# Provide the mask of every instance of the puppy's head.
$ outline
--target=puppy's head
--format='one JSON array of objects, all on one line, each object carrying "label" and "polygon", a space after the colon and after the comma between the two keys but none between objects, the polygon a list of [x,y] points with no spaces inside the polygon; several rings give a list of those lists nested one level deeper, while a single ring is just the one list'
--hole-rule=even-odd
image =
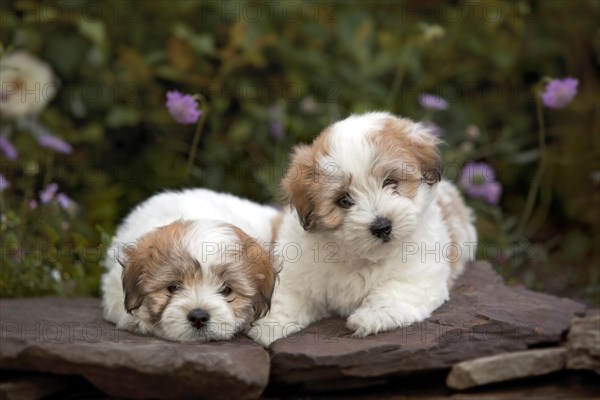
[{"label": "puppy's head", "polygon": [[122,278],[125,298],[124,303],[126,310],[142,320],[156,336],[179,341],[203,341],[228,339],[244,329],[255,319],[265,315],[269,308],[275,280],[275,274],[269,255],[264,248],[237,227],[220,222],[203,220],[187,221],[180,220],[155,230],[141,237],[135,245],[125,250]]},{"label": "puppy's head", "polygon": [[376,260],[389,256],[400,248],[397,243],[406,239],[416,230],[422,215],[433,198],[433,192],[441,176],[441,161],[437,146],[439,140],[419,124],[384,113],[370,113],[350,117],[326,128],[311,145],[301,145],[296,147],[292,155],[290,166],[282,182],[283,189],[290,203],[296,210],[300,221],[305,230],[327,232],[345,246],[342,250],[354,256]]}]

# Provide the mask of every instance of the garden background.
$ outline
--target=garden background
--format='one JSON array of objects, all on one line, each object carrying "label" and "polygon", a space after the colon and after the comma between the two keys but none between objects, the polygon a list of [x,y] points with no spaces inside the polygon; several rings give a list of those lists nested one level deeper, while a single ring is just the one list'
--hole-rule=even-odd
[{"label": "garden background", "polygon": [[[481,241],[478,257],[489,260],[508,282],[600,304],[600,109],[599,104],[600,2],[594,0],[504,1],[298,1],[232,2],[183,0],[115,1],[60,1],[4,0],[0,2],[0,82],[0,162],[1,247],[0,296],[9,297],[40,295],[97,295],[102,257],[120,219],[137,203],[161,189],[202,186],[269,203],[280,201],[278,182],[285,169],[288,154],[294,143],[307,142],[332,122],[358,112],[382,110],[423,121],[444,140],[445,178],[460,183],[471,206],[476,210]],[[191,151],[196,126],[180,124],[166,110],[166,93],[173,90],[199,95],[201,134],[197,154]],[[577,78],[577,94],[569,103],[552,108],[540,97],[550,79]],[[483,163],[495,193],[477,192],[460,178],[461,171],[468,162]],[[16,52],[39,71],[17,83],[7,77],[20,72]],[[22,107],[11,111],[8,104],[18,98]],[[41,78],[51,69],[51,84]]]}]

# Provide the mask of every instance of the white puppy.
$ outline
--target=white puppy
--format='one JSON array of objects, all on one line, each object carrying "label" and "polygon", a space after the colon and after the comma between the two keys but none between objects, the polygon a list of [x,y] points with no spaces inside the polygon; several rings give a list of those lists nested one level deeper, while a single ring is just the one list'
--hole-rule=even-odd
[{"label": "white puppy", "polygon": [[272,207],[264,206],[230,195],[217,193],[202,188],[177,192],[168,192],[156,195],[135,208],[121,224],[105,260],[107,271],[102,279],[103,307],[104,317],[120,328],[143,334],[151,334],[176,341],[202,341],[228,339],[248,328],[250,323],[267,313],[276,276],[271,257],[263,244],[272,241],[274,222],[278,221],[280,213]]},{"label": "white puppy", "polygon": [[437,147],[438,140],[420,124],[380,112],[352,116],[325,129],[310,146],[302,145],[295,148],[289,168],[282,184],[291,206],[285,215],[278,236],[278,252],[283,264],[274,293],[270,312],[249,331],[249,335],[264,345],[298,331],[315,321],[333,315],[347,317],[347,326],[357,338],[424,320],[449,297],[449,286],[462,271],[466,262],[474,257],[477,239],[471,211],[467,208],[455,187],[450,182],[440,181],[441,161]]}]

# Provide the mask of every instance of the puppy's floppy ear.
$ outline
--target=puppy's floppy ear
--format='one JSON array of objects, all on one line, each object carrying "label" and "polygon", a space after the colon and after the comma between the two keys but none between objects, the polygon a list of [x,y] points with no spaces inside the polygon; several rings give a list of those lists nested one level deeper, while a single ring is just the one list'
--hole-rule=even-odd
[{"label": "puppy's floppy ear", "polygon": [[305,230],[309,230],[314,227],[315,223],[313,216],[315,205],[312,195],[312,186],[316,178],[315,161],[313,150],[309,145],[300,145],[295,147],[285,176],[282,181],[281,185],[285,194],[286,198],[295,209],[302,225]]},{"label": "puppy's floppy ear", "polygon": [[128,313],[138,308],[142,305],[146,292],[143,285],[149,279],[155,280],[162,277],[160,273],[160,266],[165,265],[179,255],[176,244],[180,242],[191,221],[179,220],[155,229],[139,238],[134,245],[127,246],[124,250],[126,258],[123,264],[122,280],[124,295],[124,305]]},{"label": "puppy's floppy ear", "polygon": [[254,320],[264,317],[269,312],[277,274],[272,261],[271,255],[267,250],[238,227],[233,227],[234,230],[242,242],[242,247],[243,259],[246,264],[246,270],[249,278],[257,293],[253,296]]},{"label": "puppy's floppy ear", "polygon": [[438,146],[442,141],[428,131],[420,129],[418,133],[412,136],[413,146],[413,153],[417,159],[420,167],[423,182],[432,185],[440,181],[441,180],[442,166],[442,158]]},{"label": "puppy's floppy ear", "polygon": [[276,273],[272,263],[269,258],[269,257],[265,250],[266,255],[260,258],[261,260],[256,262],[255,270],[261,271],[256,275],[255,280],[257,287],[257,293],[254,297],[253,301],[254,315],[255,320],[264,317],[268,312],[270,310],[271,302],[276,280]]},{"label": "puppy's floppy ear", "polygon": [[140,286],[142,275],[144,271],[145,260],[141,256],[141,252],[135,246],[131,246],[125,249],[126,256],[126,260],[122,263],[123,267],[122,276],[122,282],[124,294],[124,306],[128,313],[130,313],[141,306],[143,301],[144,295]]}]

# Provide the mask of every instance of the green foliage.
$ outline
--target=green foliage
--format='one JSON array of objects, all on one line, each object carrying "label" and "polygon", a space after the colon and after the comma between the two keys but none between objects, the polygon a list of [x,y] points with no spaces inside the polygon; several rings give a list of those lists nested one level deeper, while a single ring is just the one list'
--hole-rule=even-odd
[{"label": "green foliage", "polygon": [[[98,277],[100,273],[99,262],[103,256],[105,246],[91,241],[89,229],[63,209],[55,201],[47,205],[41,205],[33,210],[19,210],[19,206],[13,207],[3,204],[7,212],[2,214],[0,225],[2,253],[2,267],[0,271],[0,292],[5,296],[26,296],[59,293],[70,295],[83,293],[98,294]],[[13,210],[21,211],[19,216]]]},{"label": "green foliage", "polygon": [[[0,41],[5,47],[24,48],[49,63],[62,83],[58,94],[39,117],[49,130],[75,146],[73,154],[49,157],[25,131],[15,128],[10,137],[22,154],[2,172],[13,185],[3,193],[2,228],[2,296],[17,296],[50,293],[95,293],[100,270],[98,259],[84,258],[83,250],[103,245],[96,225],[110,233],[132,206],[158,190],[200,185],[266,202],[279,200],[278,182],[284,171],[289,150],[295,143],[310,141],[326,125],[351,113],[382,109],[411,118],[432,120],[444,129],[446,177],[455,181],[464,162],[477,159],[494,165],[504,190],[499,208],[474,200],[481,240],[480,256],[491,260],[512,281],[561,292],[584,286],[588,297],[598,296],[598,273],[592,267],[600,261],[599,165],[598,60],[600,55],[599,6],[594,0],[554,1],[409,2],[264,2],[136,1],[35,2],[18,0],[3,2]],[[581,91],[566,109],[545,111],[548,163],[531,218],[518,230],[528,192],[540,159],[533,87],[545,76],[579,78]],[[175,124],[165,108],[165,92],[172,89],[201,94],[207,99],[206,122],[191,176],[185,174],[194,128]],[[54,204],[31,211],[24,205],[50,181],[55,181],[80,205],[73,217]],[[50,244],[73,249],[72,254],[50,260],[33,255],[15,256],[13,249]],[[423,111],[417,97],[426,91],[448,99],[450,108],[433,114]],[[269,133],[274,122],[283,124],[285,135],[279,140]],[[40,167],[36,176],[27,175],[27,164],[34,162]],[[281,109],[280,121],[272,121],[271,107]]]}]

